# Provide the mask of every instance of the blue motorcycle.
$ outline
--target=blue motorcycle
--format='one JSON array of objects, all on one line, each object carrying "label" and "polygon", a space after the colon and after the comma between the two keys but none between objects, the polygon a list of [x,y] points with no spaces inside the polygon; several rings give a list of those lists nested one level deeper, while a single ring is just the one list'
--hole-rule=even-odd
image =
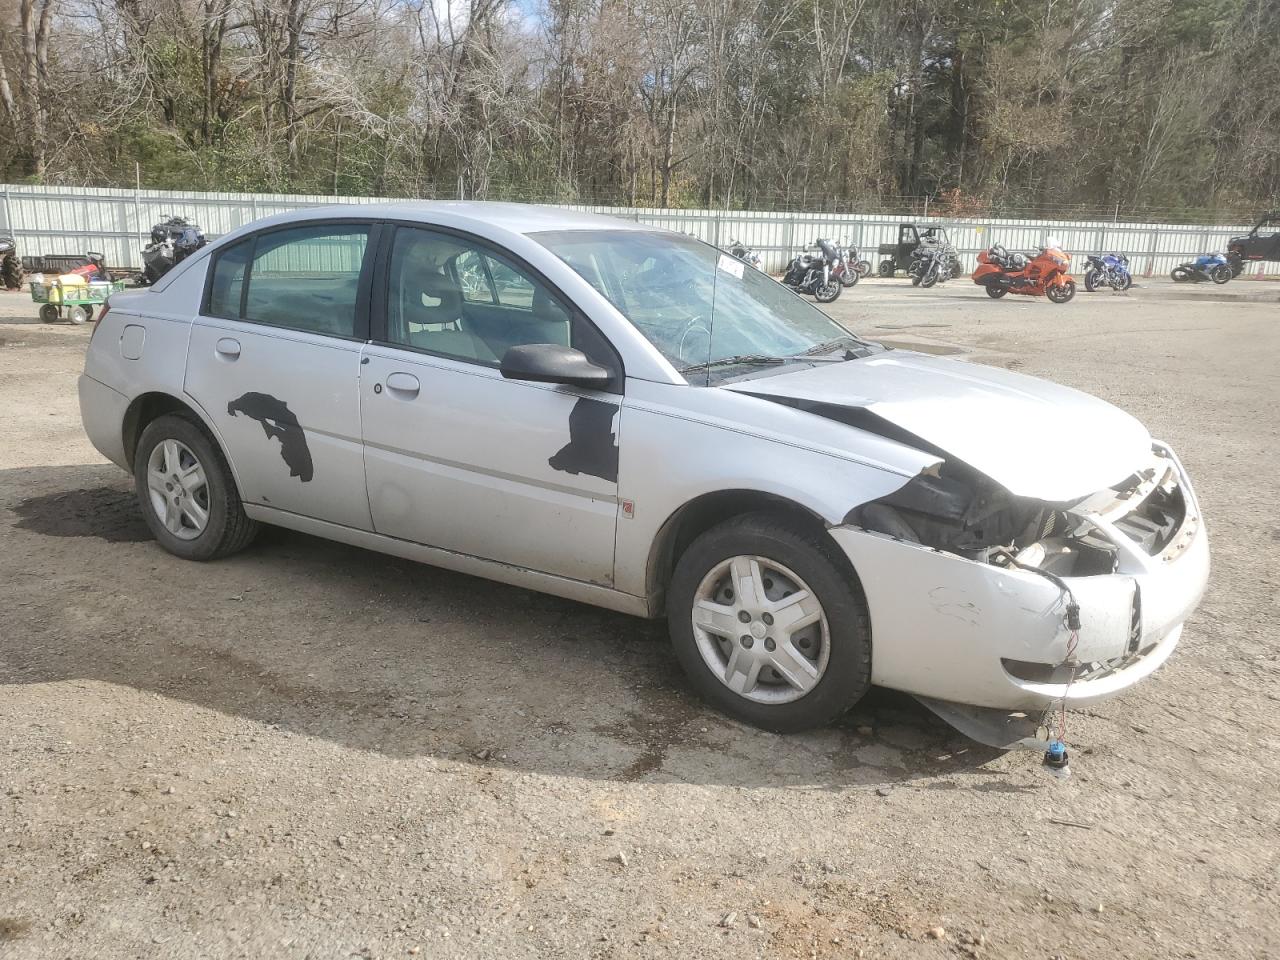
[{"label": "blue motorcycle", "polygon": [[1173,269],[1170,275],[1174,282],[1196,282],[1211,281],[1217,284],[1224,284],[1232,279],[1233,274],[1227,257],[1221,253],[1200,255],[1196,260],[1184,263]]},{"label": "blue motorcycle", "polygon": [[1127,290],[1132,284],[1128,258],[1121,254],[1103,254],[1096,256],[1087,256],[1088,265],[1084,275],[1085,290],[1092,292],[1105,286],[1119,292]]}]

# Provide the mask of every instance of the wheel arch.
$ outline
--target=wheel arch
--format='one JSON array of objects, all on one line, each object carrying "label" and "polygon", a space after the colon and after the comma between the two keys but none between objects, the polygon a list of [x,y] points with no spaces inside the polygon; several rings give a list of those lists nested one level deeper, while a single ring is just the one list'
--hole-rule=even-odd
[{"label": "wheel arch", "polygon": [[861,583],[851,562],[828,532],[826,521],[813,509],[787,497],[757,489],[737,488],[704,493],[678,507],[661,525],[650,546],[646,569],[646,595],[651,616],[661,616],[665,605],[667,588],[676,564],[689,545],[700,535],[713,527],[734,517],[754,513],[768,513],[792,517],[799,523],[820,534],[823,540],[830,546],[832,554],[863,593]]},{"label": "wheel arch", "polygon": [[139,395],[130,402],[124,414],[122,425],[122,442],[128,465],[132,466],[136,452],[137,444],[146,426],[159,417],[169,414],[183,414],[194,420],[202,426],[229,466],[238,491],[242,490],[236,468],[217,432],[204,411],[191,402],[164,391],[149,391]]}]

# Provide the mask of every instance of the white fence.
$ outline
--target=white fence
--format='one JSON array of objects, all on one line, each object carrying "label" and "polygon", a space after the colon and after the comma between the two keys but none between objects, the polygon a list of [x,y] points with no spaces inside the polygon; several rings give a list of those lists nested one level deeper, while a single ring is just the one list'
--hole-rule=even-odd
[{"label": "white fence", "polygon": [[[112,266],[139,268],[141,247],[148,241],[152,224],[173,214],[196,219],[211,239],[257,218],[302,207],[336,203],[371,203],[378,199],[279,194],[169,192],[148,190],[0,185],[0,235],[13,234],[25,256],[102,252]],[[1183,261],[1203,253],[1224,250],[1228,238],[1248,231],[1246,224],[1236,227],[1072,221],[930,218],[913,222],[943,224],[970,270],[977,252],[997,242],[1012,250],[1031,250],[1052,234],[1079,260],[1085,254],[1109,252],[1126,253],[1136,275],[1164,274]],[[722,247],[734,240],[744,242],[761,254],[765,268],[778,273],[793,253],[821,236],[852,243],[875,265],[877,245],[896,242],[899,220],[882,215],[840,215],[743,211],[691,210],[566,205],[688,233]]]}]

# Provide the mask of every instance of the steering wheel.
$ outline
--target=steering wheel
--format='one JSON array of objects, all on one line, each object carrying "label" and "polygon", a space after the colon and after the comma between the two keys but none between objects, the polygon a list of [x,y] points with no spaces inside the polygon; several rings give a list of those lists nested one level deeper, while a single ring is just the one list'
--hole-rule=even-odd
[{"label": "steering wheel", "polygon": [[[709,358],[712,332],[710,325],[700,316],[693,316],[686,321],[676,336],[677,346],[677,355],[683,363],[689,364],[705,362]],[[700,356],[690,356],[688,345],[689,338],[700,330],[705,336],[705,346]]]}]

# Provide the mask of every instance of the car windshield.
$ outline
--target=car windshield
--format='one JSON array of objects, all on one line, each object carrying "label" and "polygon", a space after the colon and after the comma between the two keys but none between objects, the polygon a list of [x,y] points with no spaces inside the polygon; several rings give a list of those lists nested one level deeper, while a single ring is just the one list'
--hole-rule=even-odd
[{"label": "car windshield", "polygon": [[836,323],[765,274],[694,238],[663,233],[627,230],[574,230],[535,233],[531,236],[561,259],[612,303],[679,371],[708,378],[713,367],[719,376],[746,373],[751,367],[778,368],[793,362],[817,362],[821,355],[866,345]]}]

